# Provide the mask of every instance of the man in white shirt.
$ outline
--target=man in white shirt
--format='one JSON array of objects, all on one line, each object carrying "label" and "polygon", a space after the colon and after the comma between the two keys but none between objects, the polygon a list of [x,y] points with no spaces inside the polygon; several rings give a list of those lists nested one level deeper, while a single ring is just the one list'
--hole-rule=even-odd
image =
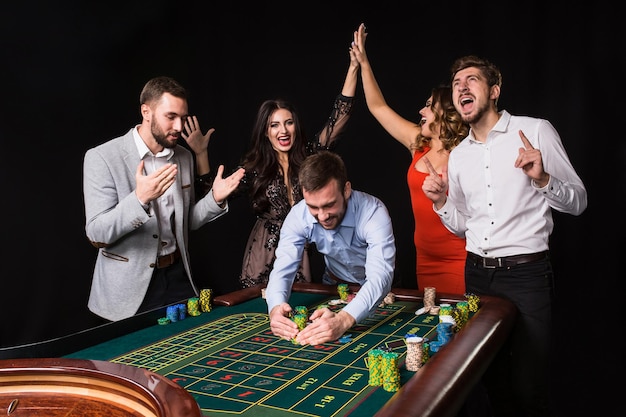
[{"label": "man in white shirt", "polygon": [[499,385],[509,384],[515,400],[511,406],[526,416],[551,416],[549,390],[549,355],[551,347],[552,323],[553,272],[549,254],[549,237],[553,229],[552,210],[579,216],[587,207],[587,195],[585,187],[571,164],[557,131],[547,120],[513,115],[504,110],[498,111],[497,106],[501,85],[500,69],[488,61],[474,56],[466,56],[456,60],[452,67],[452,94],[455,107],[471,128],[468,137],[451,152],[447,168],[440,177],[433,169],[423,184],[423,191],[433,201],[435,210],[448,229],[460,236],[465,236],[467,253],[465,279],[467,292],[500,296],[511,300],[518,308],[519,316],[511,338],[509,351],[511,380]]}]

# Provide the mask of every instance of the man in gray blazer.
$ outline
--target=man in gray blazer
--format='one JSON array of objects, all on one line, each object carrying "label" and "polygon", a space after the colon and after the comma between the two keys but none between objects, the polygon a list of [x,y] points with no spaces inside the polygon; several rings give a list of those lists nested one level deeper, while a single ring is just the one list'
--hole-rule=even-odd
[{"label": "man in gray blazer", "polygon": [[[224,166],[219,167],[210,191],[196,202],[194,182],[194,160],[191,152],[177,143],[181,136],[189,141],[190,131],[185,135],[182,129],[190,129],[186,89],[170,77],[156,77],[146,83],[140,95],[142,122],[120,137],[110,140],[87,151],[84,158],[83,182],[87,237],[98,250],[88,304],[89,309],[100,317],[113,321],[124,319],[137,313],[198,295],[198,290],[192,280],[188,244],[189,230],[194,230],[228,212],[227,197],[237,188],[245,170],[239,169],[228,177],[222,178]],[[198,166],[209,162],[205,147],[204,156],[208,161],[198,162]],[[208,147],[209,131],[203,143]]]}]

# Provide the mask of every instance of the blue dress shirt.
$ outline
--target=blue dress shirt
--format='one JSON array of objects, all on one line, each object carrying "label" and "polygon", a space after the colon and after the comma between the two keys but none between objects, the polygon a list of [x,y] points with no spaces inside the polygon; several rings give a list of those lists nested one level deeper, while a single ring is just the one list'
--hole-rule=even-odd
[{"label": "blue dress shirt", "polygon": [[266,290],[266,299],[269,312],[274,307],[284,302],[288,302],[297,269],[307,242],[315,244],[319,252],[324,255],[326,269],[339,278],[348,282],[361,284],[357,296],[342,309],[351,315],[358,323],[370,315],[391,289],[394,275],[396,248],[391,219],[387,209],[381,200],[363,192],[353,190],[349,199],[345,215],[341,223],[336,229],[326,230],[320,225],[310,212],[304,199],[294,205],[288,214],[282,226],[274,264]]}]

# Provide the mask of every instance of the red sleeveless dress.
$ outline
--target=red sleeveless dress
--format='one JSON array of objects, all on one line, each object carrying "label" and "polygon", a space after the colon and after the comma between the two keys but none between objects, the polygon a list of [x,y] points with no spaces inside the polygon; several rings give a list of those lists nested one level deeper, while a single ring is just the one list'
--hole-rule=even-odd
[{"label": "red sleeveless dress", "polygon": [[435,287],[438,294],[442,292],[458,294],[465,294],[464,268],[466,256],[465,239],[457,237],[444,226],[439,217],[433,210],[433,202],[423,193],[422,186],[427,174],[415,169],[416,162],[430,149],[426,148],[421,152],[416,151],[407,174],[407,181],[411,199],[415,227],[414,232],[414,243],[416,250],[416,272],[418,289],[422,290],[426,287]]}]

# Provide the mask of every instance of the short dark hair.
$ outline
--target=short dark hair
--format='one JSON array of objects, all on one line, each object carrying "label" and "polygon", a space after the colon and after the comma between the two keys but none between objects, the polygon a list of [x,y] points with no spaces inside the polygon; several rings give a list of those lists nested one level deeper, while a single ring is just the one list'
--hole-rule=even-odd
[{"label": "short dark hair", "polygon": [[466,55],[455,60],[451,67],[451,82],[452,82],[458,71],[471,67],[477,67],[485,77],[489,86],[498,85],[500,88],[502,84],[502,76],[498,67],[486,59],[478,57],[474,55]]},{"label": "short dark hair", "polygon": [[341,157],[335,153],[328,151],[318,151],[318,152],[306,158],[301,167],[299,173],[299,181],[302,189],[309,192],[318,190],[324,187],[332,180],[336,180],[340,191],[344,191],[343,190],[347,181],[347,171],[344,163]]},{"label": "short dark hair", "polygon": [[159,76],[154,78],[153,78],[146,83],[143,88],[140,95],[140,105],[147,104],[160,100],[160,99],[164,93],[168,93],[176,97],[187,100],[187,91],[182,85],[171,77],[163,76]]}]

